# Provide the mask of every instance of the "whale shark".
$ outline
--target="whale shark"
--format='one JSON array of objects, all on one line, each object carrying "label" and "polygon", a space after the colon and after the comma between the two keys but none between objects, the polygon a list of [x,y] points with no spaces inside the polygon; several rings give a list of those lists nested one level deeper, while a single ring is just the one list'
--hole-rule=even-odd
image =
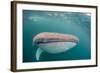
[{"label": "whale shark", "polygon": [[36,60],[38,61],[42,52],[44,52],[44,51],[49,53],[52,54],[56,54],[61,53],[67,51],[72,48],[76,46],[77,45],[79,41],[78,37],[74,36],[76,35],[67,34],[52,32],[43,32],[38,34],[34,37],[33,38],[33,43],[38,47],[36,53]]}]

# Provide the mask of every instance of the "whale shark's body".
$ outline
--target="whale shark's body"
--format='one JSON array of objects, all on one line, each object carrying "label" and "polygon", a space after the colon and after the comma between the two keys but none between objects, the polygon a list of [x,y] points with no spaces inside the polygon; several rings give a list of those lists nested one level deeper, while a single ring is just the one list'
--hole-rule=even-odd
[{"label": "whale shark's body", "polygon": [[36,59],[39,60],[39,57],[42,52],[45,51],[52,54],[55,54],[64,52],[73,47],[79,42],[79,40],[76,36],[65,34],[57,33],[43,32],[44,33],[40,33],[33,38],[33,41],[36,46],[37,44],[38,49],[36,53]]}]

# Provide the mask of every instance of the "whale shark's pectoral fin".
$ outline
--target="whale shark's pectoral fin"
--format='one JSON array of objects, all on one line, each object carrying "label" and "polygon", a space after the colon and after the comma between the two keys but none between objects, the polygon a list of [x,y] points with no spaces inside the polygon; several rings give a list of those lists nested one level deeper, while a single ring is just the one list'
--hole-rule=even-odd
[{"label": "whale shark's pectoral fin", "polygon": [[38,48],[36,52],[36,60],[38,61],[40,56],[43,51],[41,48]]}]

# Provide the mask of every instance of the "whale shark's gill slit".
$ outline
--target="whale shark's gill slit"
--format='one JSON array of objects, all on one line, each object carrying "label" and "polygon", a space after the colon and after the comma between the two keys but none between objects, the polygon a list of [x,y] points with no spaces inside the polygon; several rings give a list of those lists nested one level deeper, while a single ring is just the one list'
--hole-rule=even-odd
[{"label": "whale shark's gill slit", "polygon": [[38,48],[36,54],[36,60],[38,61],[40,56],[43,51],[42,49]]}]

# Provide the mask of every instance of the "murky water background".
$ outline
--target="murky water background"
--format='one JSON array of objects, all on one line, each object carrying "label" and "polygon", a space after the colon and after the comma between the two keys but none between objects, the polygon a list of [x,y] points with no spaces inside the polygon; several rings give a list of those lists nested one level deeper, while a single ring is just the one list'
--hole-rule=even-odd
[{"label": "murky water background", "polygon": [[80,41],[79,42],[76,46],[68,51],[58,54],[50,54],[46,52],[43,52],[40,57],[40,60],[38,61],[53,61],[70,60],[75,60],[90,59],[91,57],[91,43],[90,45],[91,41],[91,35],[90,37],[91,33],[90,31],[91,29],[91,14],[89,13],[70,12],[63,12],[45,11],[23,10],[23,31],[22,29],[23,33],[23,62],[37,62],[36,59],[35,55],[36,53],[37,47],[32,44],[33,42],[32,40],[34,36],[38,34],[38,33],[45,32],[54,32],[66,34],[70,34],[74,35],[78,37]]}]

